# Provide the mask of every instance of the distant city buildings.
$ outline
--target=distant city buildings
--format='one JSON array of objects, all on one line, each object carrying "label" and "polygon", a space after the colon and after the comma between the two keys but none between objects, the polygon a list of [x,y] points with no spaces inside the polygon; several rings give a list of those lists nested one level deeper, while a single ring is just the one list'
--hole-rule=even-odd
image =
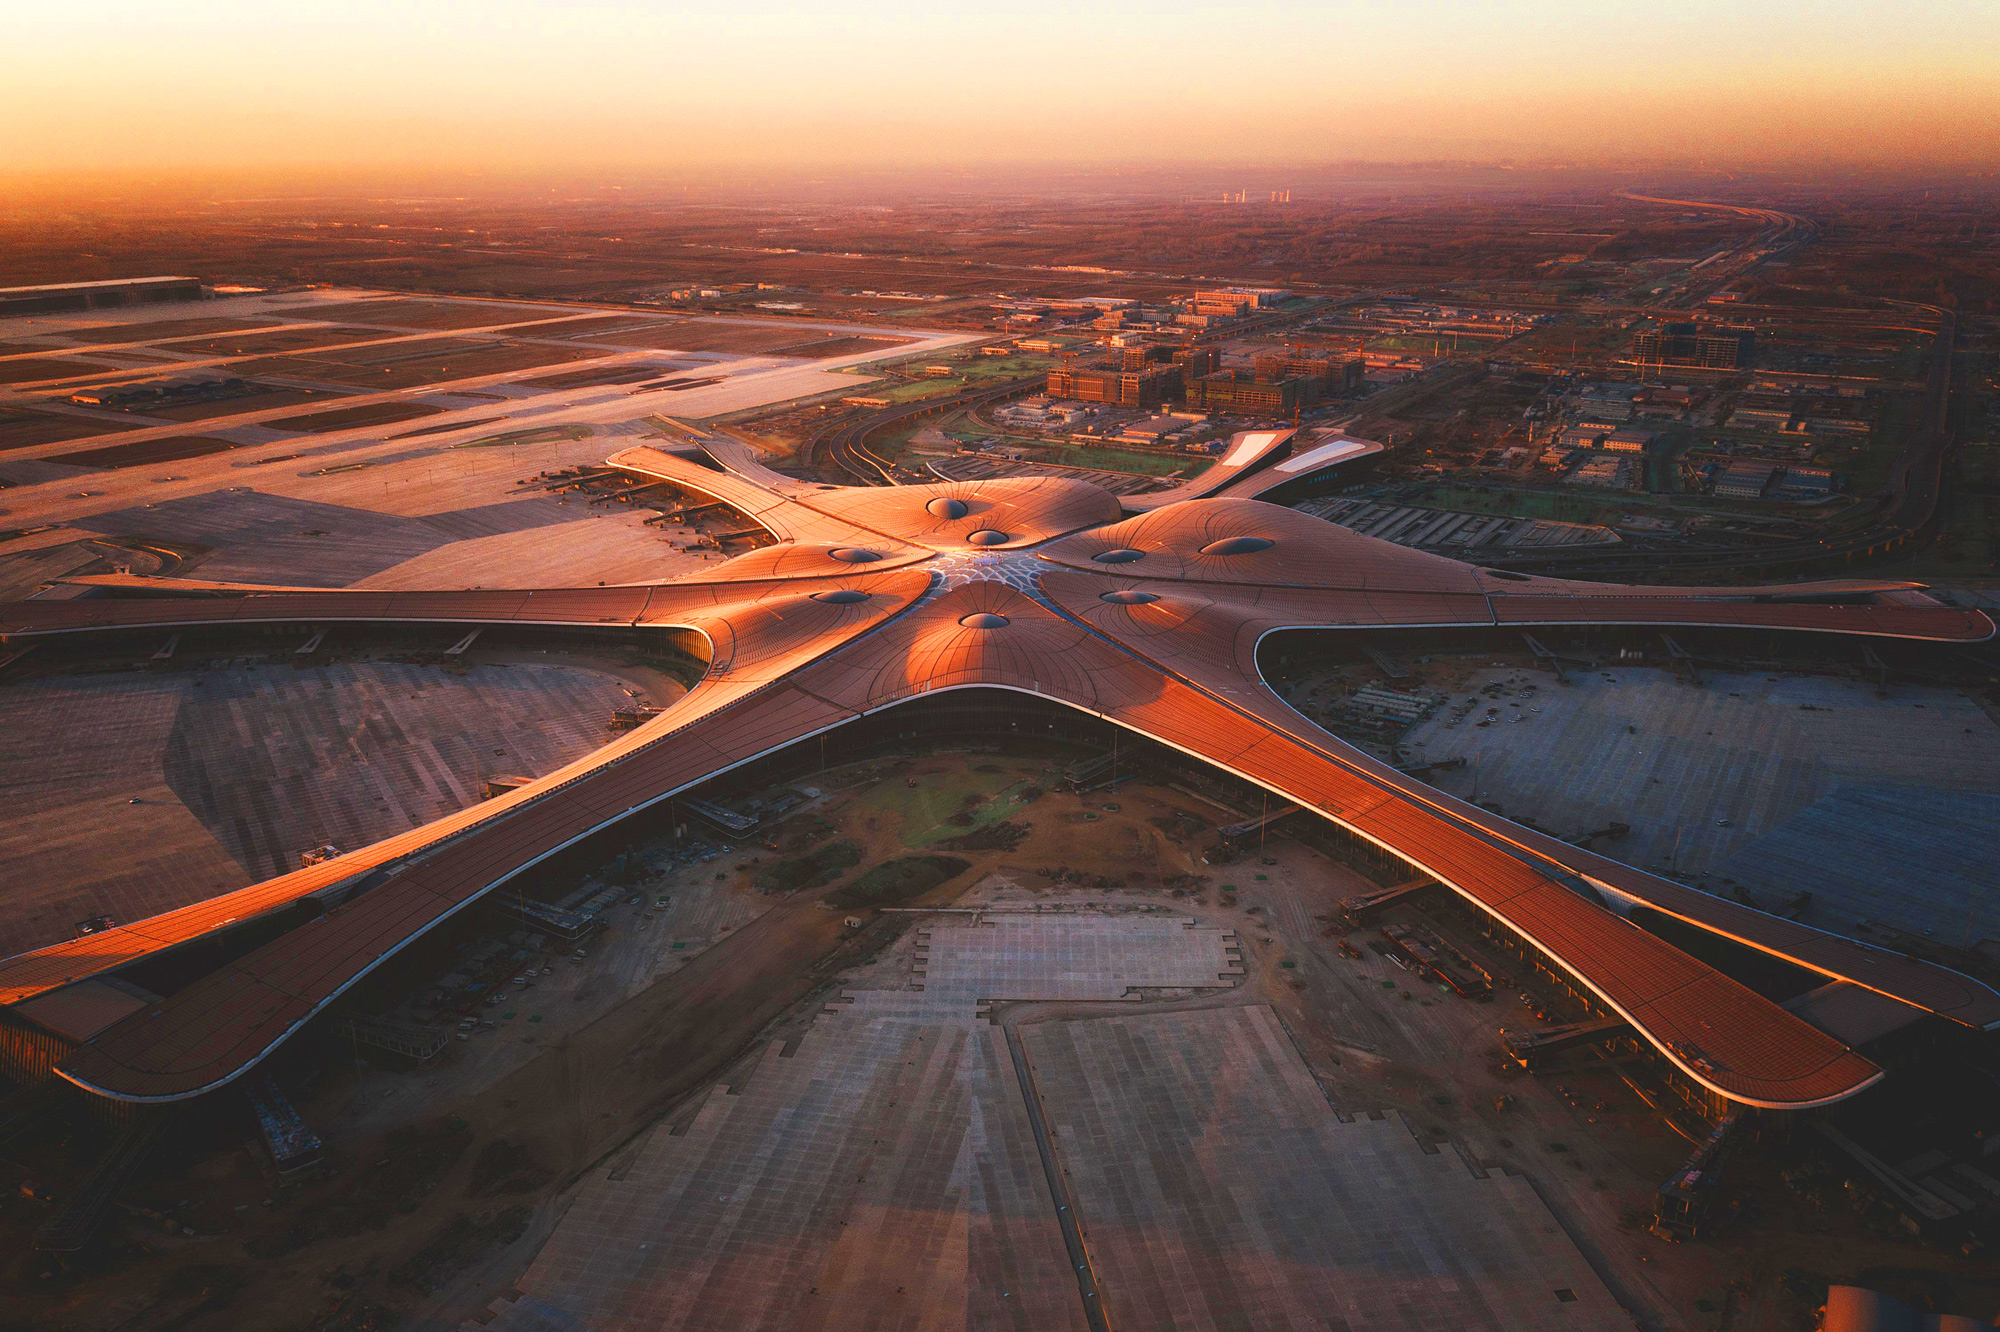
[{"label": "distant city buildings", "polygon": [[1289,417],[1304,409],[1362,388],[1367,370],[1362,359],[1313,347],[1294,347],[1258,356],[1253,367],[1221,367],[1219,350],[1209,345],[1178,347],[1164,343],[1144,343],[1116,348],[1116,362],[1083,367],[1068,366],[1048,372],[1048,397],[1148,409],[1169,401],[1183,400],[1191,409],[1234,415]]},{"label": "distant city buildings", "polygon": [[1277,304],[1287,293],[1271,289],[1228,288],[1216,290],[1197,290],[1190,299],[1185,313],[1210,318],[1218,317],[1233,318],[1246,316],[1255,310]]},{"label": "distant city buildings", "polygon": [[1140,331],[1157,336],[1187,338],[1223,332],[1236,323],[1290,299],[1290,293],[1275,289],[1252,288],[1202,289],[1172,303],[1152,305],[1129,299],[1091,298],[1083,308],[1094,315],[1088,327],[1097,332],[1113,334]]}]

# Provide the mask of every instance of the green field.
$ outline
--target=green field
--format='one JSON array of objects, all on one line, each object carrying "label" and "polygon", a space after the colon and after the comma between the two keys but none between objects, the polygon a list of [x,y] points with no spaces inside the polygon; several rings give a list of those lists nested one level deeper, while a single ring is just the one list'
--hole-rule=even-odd
[{"label": "green field", "polygon": [[1993,588],[2000,585],[2000,445],[1983,444],[1964,448],[1936,540],[1922,550],[1872,571],[1887,576],[1961,587]]},{"label": "green field", "polygon": [[932,417],[904,423],[894,430],[886,430],[871,435],[866,443],[870,451],[889,462],[898,462],[914,436],[919,432],[936,424],[938,418]]},{"label": "green field", "polygon": [[1017,353],[1005,357],[976,355],[964,363],[952,362],[956,368],[962,366],[963,376],[970,384],[1019,378],[1029,375],[1045,373],[1057,364],[1054,358],[1040,354]]},{"label": "green field", "polygon": [[1715,499],[1689,494],[1675,496],[1651,495],[1638,492],[1577,490],[1559,492],[1435,485],[1382,497],[1383,502],[1422,507],[1614,527],[1624,515],[1659,517],[1677,520],[1705,516],[1736,518],[1766,516],[1811,521],[1826,515],[1783,503]]},{"label": "green field", "polygon": [[1414,351],[1428,355],[1437,353],[1441,345],[1448,350],[1452,339],[1449,335],[1405,333],[1390,334],[1370,334],[1365,341],[1366,349],[1373,351]]},{"label": "green field", "polygon": [[933,379],[898,383],[882,383],[857,391],[856,396],[876,397],[898,404],[948,396],[962,391],[964,386],[954,379]]},{"label": "green field", "polygon": [[1632,333],[1614,325],[1566,322],[1559,319],[1524,332],[1508,346],[1517,355],[1541,355],[1560,360],[1574,351],[1579,357],[1592,353],[1618,353],[1629,347]]},{"label": "green field", "polygon": [[1932,339],[1924,339],[1916,342],[1907,343],[1898,349],[1894,372],[1898,378],[1908,381],[1922,381],[1926,376],[1926,362],[1931,351]]},{"label": "green field", "polygon": [[1212,464],[1213,459],[1206,455],[1156,454],[1090,446],[1056,445],[1047,450],[1046,461],[1066,466],[1098,469],[1156,476],[1197,476]]},{"label": "green field", "polygon": [[[1003,820],[1022,808],[1011,797],[1033,780],[1016,768],[985,772],[963,771],[919,776],[914,788],[901,776],[888,778],[857,801],[857,807],[896,816],[901,824],[900,839],[904,845],[918,850]],[[970,825],[950,822],[951,815],[967,810],[973,816]],[[967,804],[971,796],[980,797],[980,804]],[[999,765],[982,764],[976,766],[999,769]]]},{"label": "green field", "polygon": [[1012,355],[1005,357],[974,356],[968,359],[936,362],[952,366],[952,378],[921,379],[905,383],[880,383],[872,388],[857,390],[857,394],[884,398],[894,403],[904,403],[948,395],[984,385],[1044,373],[1052,363],[1048,357]]}]

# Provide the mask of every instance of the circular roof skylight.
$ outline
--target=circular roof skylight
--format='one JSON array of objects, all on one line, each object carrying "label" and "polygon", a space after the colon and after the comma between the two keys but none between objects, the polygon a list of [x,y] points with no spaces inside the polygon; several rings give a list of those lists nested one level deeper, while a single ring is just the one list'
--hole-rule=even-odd
[{"label": "circular roof skylight", "polygon": [[1245,535],[1221,539],[1200,547],[1200,554],[1212,556],[1230,556],[1251,553],[1272,547],[1275,543],[1269,539],[1255,536]]}]

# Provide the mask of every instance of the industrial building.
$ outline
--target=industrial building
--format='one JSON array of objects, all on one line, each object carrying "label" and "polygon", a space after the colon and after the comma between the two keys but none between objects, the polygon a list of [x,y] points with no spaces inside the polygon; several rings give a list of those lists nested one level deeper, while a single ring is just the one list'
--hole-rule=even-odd
[{"label": "industrial building", "polygon": [[1227,369],[1199,377],[1186,384],[1185,401],[1190,408],[1223,414],[1286,417],[1292,416],[1305,404],[1303,380],[1294,378],[1282,381],[1260,380],[1252,370]]},{"label": "industrial building", "polygon": [[1705,326],[1692,322],[1674,322],[1638,333],[1633,341],[1633,358],[1640,363],[1718,370],[1733,370],[1748,367],[1753,359],[1755,336],[1751,329]]},{"label": "industrial building", "polygon": [[1790,396],[1780,393],[1752,392],[1743,394],[1732,407],[1728,421],[1729,427],[1737,429],[1786,430],[1796,413]]},{"label": "industrial building", "polygon": [[1565,479],[1566,484],[1621,490],[1630,489],[1633,477],[1632,464],[1628,458],[1613,456],[1587,456]]},{"label": "industrial building", "polygon": [[1188,309],[1191,314],[1209,317],[1241,317],[1257,309],[1275,305],[1287,295],[1283,291],[1268,289],[1229,288],[1198,290],[1188,299]]},{"label": "industrial building", "polygon": [[1730,463],[1716,479],[1713,492],[1718,498],[1761,499],[1766,494],[1778,469],[1772,463],[1747,460]]},{"label": "industrial building", "polygon": [[1253,361],[1257,376],[1260,380],[1279,381],[1290,378],[1301,378],[1312,381],[1311,390],[1321,400],[1359,391],[1365,384],[1366,364],[1359,356],[1344,356],[1315,349],[1294,347],[1282,353],[1259,354]]},{"label": "industrial building", "polygon": [[0,288],[0,316],[75,312],[168,302],[193,301],[203,298],[199,279],[191,277],[163,276],[88,282]]},{"label": "industrial building", "polygon": [[1088,409],[1062,405],[1051,401],[1046,397],[1037,396],[1017,402],[1004,404],[991,410],[991,417],[1000,424],[1039,431],[1061,430],[1074,428],[1088,419],[1091,413]]},{"label": "industrial building", "polygon": [[1177,368],[1152,364],[1148,368],[1130,369],[1103,367],[1053,369],[1048,372],[1046,391],[1047,397],[1146,409],[1156,407],[1176,395],[1180,387],[1180,372]]},{"label": "industrial building", "polygon": [[1569,397],[1569,407],[1579,423],[1602,421],[1608,431],[1630,419],[1636,401],[1644,390],[1641,385],[1626,383],[1592,383]]},{"label": "industrial building", "polygon": [[1252,370],[1233,368],[1190,377],[1185,387],[1186,404],[1193,409],[1239,415],[1290,416],[1303,409],[1360,388],[1365,378],[1365,364],[1359,359],[1304,353],[1295,349],[1287,353],[1259,355]]},{"label": "industrial building", "polygon": [[1778,485],[1779,492],[1788,498],[1815,499],[1832,495],[1837,487],[1836,477],[1830,469],[1806,466],[1791,466],[1786,468]]}]

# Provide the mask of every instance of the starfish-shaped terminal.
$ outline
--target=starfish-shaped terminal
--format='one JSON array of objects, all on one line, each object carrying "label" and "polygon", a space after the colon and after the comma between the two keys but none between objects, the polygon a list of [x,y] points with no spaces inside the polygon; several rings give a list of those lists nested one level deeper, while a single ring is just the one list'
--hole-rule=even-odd
[{"label": "starfish-shaped terminal", "polygon": [[880,488],[830,487],[770,472],[734,440],[706,439],[693,454],[636,447],[609,460],[616,469],[730,504],[769,531],[776,542],[684,580],[621,587],[415,593],[214,588],[195,594],[0,605],[0,634],[9,640],[154,627],[417,622],[630,628],[706,645],[707,673],[675,706],[588,756],[519,789],[326,863],[0,963],[0,1002],[32,1014],[36,999],[260,915],[290,927],[59,1056],[55,1071],[86,1091],[128,1102],[172,1101],[206,1094],[243,1075],[371,969],[464,907],[560,849],[730,769],[882,711],[951,691],[1007,691],[1003,701],[1076,710],[1185,753],[1316,812],[1447,885],[1600,1011],[1622,1017],[1689,1081],[1719,1101],[1790,1110],[1839,1101],[1883,1076],[1868,1058],[1630,919],[1642,907],[1844,983],[1871,1002],[1909,1005],[1977,1029],[2000,1025],[2000,993],[1955,972],[1819,931],[1637,870],[1490,813],[1414,780],[1313,725],[1261,680],[1257,644],[1279,629],[1472,631],[1548,625],[1707,626],[1963,642],[1994,634],[1985,615],[1945,605],[1913,584],[1871,581],[1719,589],[1616,586],[1498,573],[1385,543],[1254,498],[1368,445],[1267,430],[1238,436],[1214,468],[1176,490],[1122,499],[1084,481],[1033,477]]}]

